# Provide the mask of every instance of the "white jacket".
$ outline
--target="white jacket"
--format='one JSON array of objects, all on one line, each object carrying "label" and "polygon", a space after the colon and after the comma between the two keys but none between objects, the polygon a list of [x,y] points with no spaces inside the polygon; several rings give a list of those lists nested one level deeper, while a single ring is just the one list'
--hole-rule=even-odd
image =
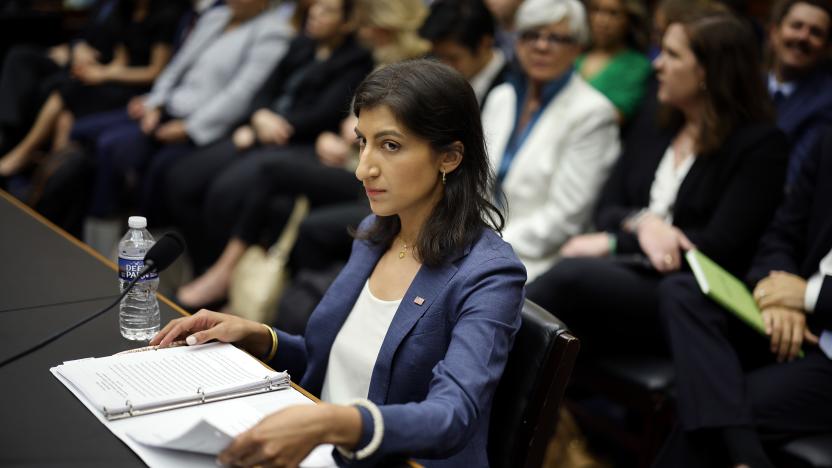
[{"label": "white jacket", "polygon": [[[551,267],[562,244],[571,237],[587,229],[599,192],[620,152],[619,134],[613,105],[602,95],[583,80],[576,72],[543,111],[533,128],[517,152],[502,185],[508,203],[506,228],[503,232],[504,239],[511,244],[526,267],[529,282]],[[483,124],[492,167],[497,171],[514,126],[517,96],[514,87],[508,82],[492,90],[483,112]]]}]

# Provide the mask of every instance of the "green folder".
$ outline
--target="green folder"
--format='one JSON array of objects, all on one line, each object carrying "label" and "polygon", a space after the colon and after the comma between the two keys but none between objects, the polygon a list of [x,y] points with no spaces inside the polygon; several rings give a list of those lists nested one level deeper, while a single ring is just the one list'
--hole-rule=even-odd
[{"label": "green folder", "polygon": [[[685,257],[692,270],[702,292],[764,336],[768,337],[762,315],[753,296],[744,283],[699,251],[694,249],[687,252]],[[804,352],[800,351],[797,356],[804,357]]]},{"label": "green folder", "polygon": [[698,250],[689,250],[685,256],[703,293],[731,312],[761,334],[766,334],[765,325],[760,311],[751,293],[747,288],[744,283],[718,265]]}]

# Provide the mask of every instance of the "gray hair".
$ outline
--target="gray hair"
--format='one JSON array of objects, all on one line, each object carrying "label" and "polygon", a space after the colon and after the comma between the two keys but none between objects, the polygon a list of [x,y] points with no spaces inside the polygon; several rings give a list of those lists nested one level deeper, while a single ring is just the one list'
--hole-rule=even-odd
[{"label": "gray hair", "polygon": [[585,6],[578,0],[524,0],[517,12],[515,18],[515,26],[518,33],[567,19],[571,33],[579,45],[585,46],[589,43],[590,35]]}]

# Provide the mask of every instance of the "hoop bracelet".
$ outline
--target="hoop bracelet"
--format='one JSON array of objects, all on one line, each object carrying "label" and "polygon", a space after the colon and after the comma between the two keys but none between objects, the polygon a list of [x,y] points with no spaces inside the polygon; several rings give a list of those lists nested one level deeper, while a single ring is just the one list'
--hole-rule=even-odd
[{"label": "hoop bracelet", "polygon": [[355,399],[348,404],[351,406],[359,406],[367,409],[371,416],[374,423],[373,434],[369,443],[361,449],[356,451],[349,451],[339,446],[336,447],[340,454],[346,458],[352,460],[362,460],[371,456],[377,451],[381,444],[383,438],[384,428],[384,424],[382,414],[376,405],[367,399]]},{"label": "hoop bracelet", "polygon": [[268,362],[272,360],[276,353],[278,342],[277,336],[273,328],[268,325],[260,323],[265,328],[269,331],[272,341],[271,345],[270,350],[264,362]]}]

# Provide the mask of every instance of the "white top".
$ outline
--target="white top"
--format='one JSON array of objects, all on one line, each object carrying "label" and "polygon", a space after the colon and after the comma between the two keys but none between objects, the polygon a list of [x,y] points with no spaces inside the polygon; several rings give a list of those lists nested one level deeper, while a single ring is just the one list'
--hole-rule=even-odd
[{"label": "white top", "polygon": [[320,398],[327,402],[338,404],[346,404],[358,398],[367,398],[372,374],[381,346],[401,300],[386,301],[375,298],[370,290],[368,280],[365,284],[351,312],[337,335],[330,352],[329,360]]},{"label": "white top", "polygon": [[665,219],[668,223],[672,223],[673,213],[673,207],[681,184],[689,171],[695,160],[694,156],[690,155],[684,159],[678,167],[674,167],[675,152],[671,146],[668,146],[656,171],[650,192],[650,203],[648,207],[649,211]]},{"label": "white top", "polygon": [[794,82],[779,82],[774,75],[774,73],[769,73],[768,80],[768,86],[769,94],[773,97],[778,90],[784,97],[788,98],[793,93],[796,88],[797,84]]},{"label": "white top", "polygon": [[[804,299],[804,306],[806,313],[813,313],[822,287],[824,276],[832,275],[832,249],[828,254],[820,260],[819,271],[810,277],[807,283]],[[826,330],[821,333],[819,345],[822,351],[832,360],[832,331]]]},{"label": "white top", "polygon": [[479,73],[470,79],[470,83],[475,93],[478,102],[481,106],[483,102],[494,80],[506,62],[505,57],[502,51],[495,48],[491,59]]},{"label": "white top", "polygon": [[804,302],[805,311],[810,313],[814,311],[821,289],[824,277],[828,275],[832,275],[832,250],[826,256],[821,259],[818,272],[817,272],[808,279],[805,295]]}]

